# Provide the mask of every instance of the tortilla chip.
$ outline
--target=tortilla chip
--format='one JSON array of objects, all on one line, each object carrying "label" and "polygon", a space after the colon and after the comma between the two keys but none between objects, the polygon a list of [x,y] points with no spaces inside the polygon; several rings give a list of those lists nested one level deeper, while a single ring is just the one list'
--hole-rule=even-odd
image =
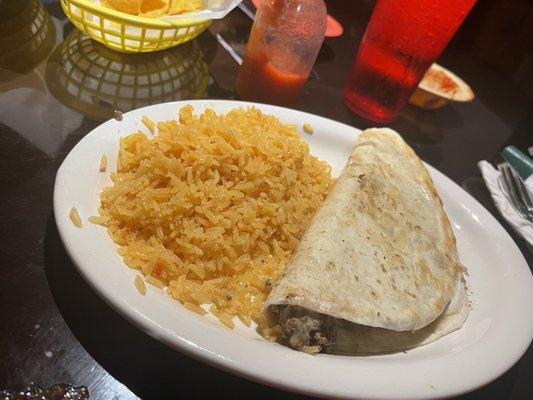
[{"label": "tortilla chip", "polygon": [[144,0],[102,0],[103,5],[116,10],[122,12],[134,15],[138,15],[141,11],[141,7]]},{"label": "tortilla chip", "polygon": [[141,15],[145,16],[156,17],[166,14],[168,10],[168,6],[166,1],[162,0],[143,0],[141,6]]},{"label": "tortilla chip", "polygon": [[203,0],[101,0],[103,5],[128,14],[136,15],[140,15],[148,17],[158,17],[164,15],[170,15],[202,9],[203,5]]},{"label": "tortilla chip", "polygon": [[191,11],[195,11],[203,8],[203,4],[202,0],[166,0],[169,1],[169,9],[167,14],[171,15]]}]

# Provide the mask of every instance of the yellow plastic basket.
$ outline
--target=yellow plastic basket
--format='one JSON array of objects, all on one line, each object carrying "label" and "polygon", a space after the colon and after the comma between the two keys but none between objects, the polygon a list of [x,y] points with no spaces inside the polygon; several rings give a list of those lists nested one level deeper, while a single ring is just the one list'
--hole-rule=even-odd
[{"label": "yellow plastic basket", "polygon": [[151,52],[176,46],[192,39],[204,31],[211,24],[212,20],[200,19],[161,19],[135,16],[114,10],[88,0],[61,0],[61,5],[66,15],[74,25],[95,40],[116,51],[127,53]]}]

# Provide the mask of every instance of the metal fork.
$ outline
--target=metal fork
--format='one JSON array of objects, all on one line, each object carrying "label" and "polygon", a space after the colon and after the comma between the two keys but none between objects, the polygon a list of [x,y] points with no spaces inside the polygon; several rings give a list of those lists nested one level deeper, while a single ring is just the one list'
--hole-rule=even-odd
[{"label": "metal fork", "polygon": [[513,170],[507,163],[498,164],[498,169],[500,173],[500,181],[514,209],[524,218],[533,222],[533,203],[524,185],[521,180]]}]

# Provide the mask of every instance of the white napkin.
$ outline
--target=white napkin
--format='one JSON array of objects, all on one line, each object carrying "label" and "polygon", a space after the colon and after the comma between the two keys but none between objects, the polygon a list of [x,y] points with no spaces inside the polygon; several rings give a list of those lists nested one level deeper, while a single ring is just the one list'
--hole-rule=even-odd
[{"label": "white napkin", "polygon": [[508,195],[500,183],[500,173],[488,162],[483,160],[477,163],[486,185],[496,206],[500,213],[514,229],[518,233],[527,241],[531,249],[533,245],[533,223],[521,217],[515,210],[508,200]]}]

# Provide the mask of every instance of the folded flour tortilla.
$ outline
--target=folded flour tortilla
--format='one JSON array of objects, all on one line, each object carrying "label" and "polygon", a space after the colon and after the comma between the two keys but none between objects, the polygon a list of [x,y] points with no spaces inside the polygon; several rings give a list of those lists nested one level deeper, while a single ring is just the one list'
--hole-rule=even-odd
[{"label": "folded flour tortilla", "polygon": [[428,172],[412,149],[391,129],[373,129],[364,130],[357,141],[347,165],[322,206],[313,218],[291,261],[266,300],[264,308],[276,313],[283,331],[283,342],[298,349],[346,354],[391,352],[429,343],[462,326],[469,312],[461,264],[458,259],[454,234]]}]

